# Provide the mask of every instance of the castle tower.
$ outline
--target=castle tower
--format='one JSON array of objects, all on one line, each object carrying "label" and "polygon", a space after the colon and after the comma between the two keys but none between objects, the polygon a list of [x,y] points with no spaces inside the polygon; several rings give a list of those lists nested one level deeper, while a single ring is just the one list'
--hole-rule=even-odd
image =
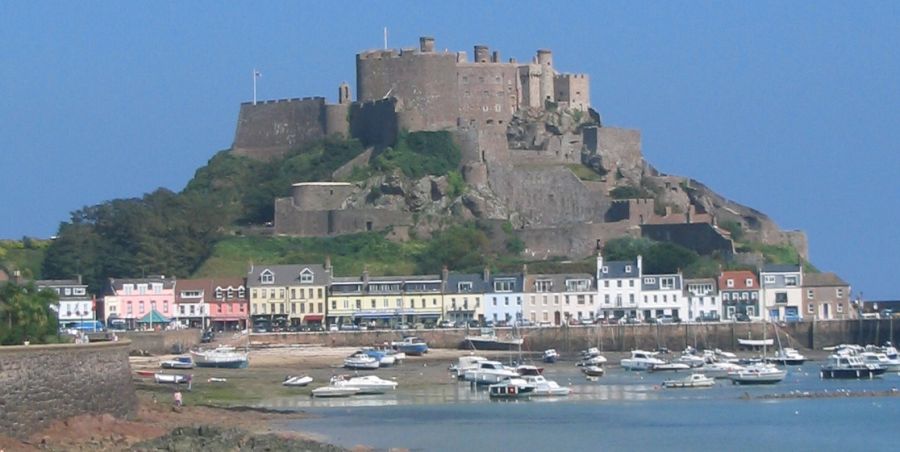
[{"label": "castle tower", "polygon": [[351,103],[350,88],[346,82],[342,82],[339,86],[338,99],[338,105],[348,105]]},{"label": "castle tower", "polygon": [[420,51],[423,53],[430,53],[434,51],[434,43],[435,41],[433,37],[427,36],[423,36],[419,38],[420,46]]},{"label": "castle tower", "polygon": [[552,53],[549,49],[539,49],[537,52],[537,62],[540,66],[540,80],[539,84],[540,88],[541,104],[547,101],[553,102],[555,101],[554,92],[554,80],[555,72],[553,68]]},{"label": "castle tower", "polygon": [[490,62],[490,52],[488,46],[482,45],[475,45],[474,48],[474,63],[485,63]]}]

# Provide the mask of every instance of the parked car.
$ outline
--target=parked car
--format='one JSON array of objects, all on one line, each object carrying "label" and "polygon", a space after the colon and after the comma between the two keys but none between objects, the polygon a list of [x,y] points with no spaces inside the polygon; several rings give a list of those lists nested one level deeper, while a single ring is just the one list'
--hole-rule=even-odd
[{"label": "parked car", "polygon": [[360,326],[353,324],[343,324],[339,327],[341,331],[358,331],[361,329]]},{"label": "parked car", "polygon": [[439,328],[453,328],[454,326],[454,322],[449,320],[442,320],[438,325]]},{"label": "parked car", "polygon": [[745,313],[739,312],[734,315],[733,320],[739,322],[749,322],[750,320],[749,316]]},{"label": "parked car", "polygon": [[575,318],[570,318],[569,320],[568,318],[567,324],[570,326],[578,326],[582,324],[582,323],[579,319]]},{"label": "parked car", "polygon": [[636,317],[632,317],[628,316],[630,317],[623,317],[619,318],[618,323],[621,324],[638,324],[639,322],[637,318]]},{"label": "parked car", "polygon": [[208,343],[213,341],[215,337],[215,333],[211,330],[207,330],[205,331],[204,331],[201,337],[201,343]]},{"label": "parked car", "polygon": [[523,327],[530,327],[535,325],[530,321],[531,320],[526,319],[521,319],[516,322],[516,326]]},{"label": "parked car", "polygon": [[395,325],[394,329],[401,330],[409,330],[410,328],[411,327],[407,324],[402,323]]}]

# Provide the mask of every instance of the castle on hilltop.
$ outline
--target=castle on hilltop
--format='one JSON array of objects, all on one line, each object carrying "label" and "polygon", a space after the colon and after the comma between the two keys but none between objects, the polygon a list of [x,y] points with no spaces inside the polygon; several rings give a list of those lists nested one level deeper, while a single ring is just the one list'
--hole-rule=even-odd
[{"label": "castle on hilltop", "polygon": [[355,137],[370,145],[392,144],[398,130],[429,131],[492,126],[506,127],[514,113],[522,108],[543,109],[547,102],[559,107],[587,112],[590,107],[589,77],[585,74],[566,74],[555,71],[551,50],[540,49],[531,62],[523,64],[511,59],[502,63],[499,53],[481,44],[474,47],[474,59],[470,62],[466,52],[435,52],[433,37],[421,37],[419,48],[372,50],[356,54],[357,101],[352,101],[349,84],[343,83],[339,86],[337,104],[328,104],[322,96],[242,103],[232,151],[238,154],[263,159],[279,155],[291,149],[333,134]]}]

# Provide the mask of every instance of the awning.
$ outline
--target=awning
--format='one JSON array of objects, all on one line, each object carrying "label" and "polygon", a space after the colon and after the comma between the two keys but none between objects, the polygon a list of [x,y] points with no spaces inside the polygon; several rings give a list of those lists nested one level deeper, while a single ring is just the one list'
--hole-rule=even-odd
[{"label": "awning", "polygon": [[310,321],[322,321],[324,317],[324,315],[318,314],[312,315],[314,314],[310,314],[303,317],[303,321],[309,322]]},{"label": "awning", "polygon": [[246,317],[211,317],[210,320],[214,322],[219,321],[237,321],[246,320]]},{"label": "awning", "polygon": [[152,311],[140,319],[137,323],[169,323],[170,319],[167,318],[154,309]]}]

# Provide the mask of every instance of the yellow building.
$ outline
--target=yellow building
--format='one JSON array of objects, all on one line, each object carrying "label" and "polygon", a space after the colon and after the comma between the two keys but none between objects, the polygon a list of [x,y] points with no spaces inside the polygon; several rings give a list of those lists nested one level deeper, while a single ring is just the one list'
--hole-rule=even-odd
[{"label": "yellow building", "polygon": [[443,297],[441,292],[442,284],[440,277],[434,275],[394,277],[369,277],[365,271],[361,277],[338,277],[332,278],[329,291],[327,320],[329,324],[389,327],[399,324],[436,323],[443,314]]},{"label": "yellow building", "polygon": [[255,329],[277,330],[293,325],[320,325],[325,318],[326,302],[326,291],[330,279],[328,271],[321,265],[289,265],[253,266],[248,273],[247,284],[250,294],[250,316]]}]

